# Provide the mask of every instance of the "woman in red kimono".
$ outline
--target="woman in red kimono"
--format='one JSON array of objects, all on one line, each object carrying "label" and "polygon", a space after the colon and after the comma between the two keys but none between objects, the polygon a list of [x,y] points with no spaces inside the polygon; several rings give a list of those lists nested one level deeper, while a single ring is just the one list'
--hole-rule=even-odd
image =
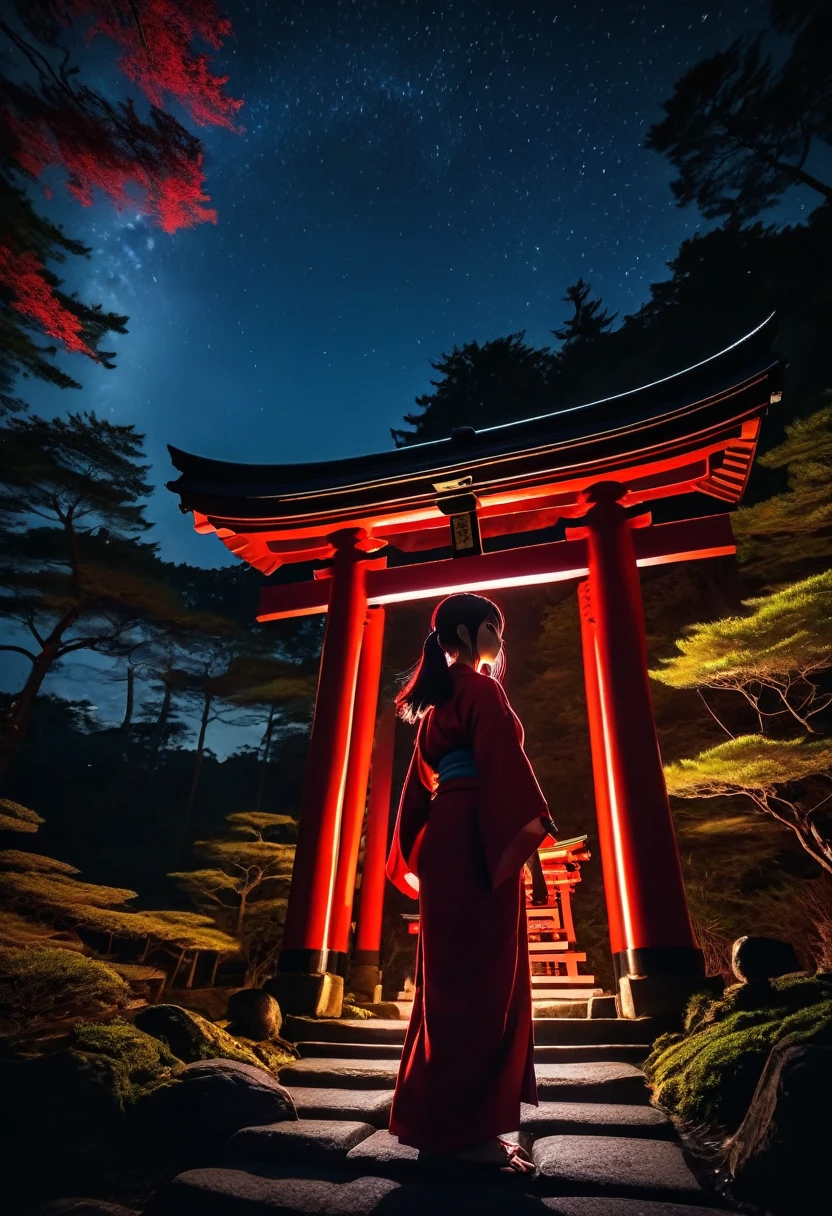
[{"label": "woman in red kimono", "polygon": [[407,1031],[389,1125],[400,1141],[423,1151],[524,1172],[531,1167],[525,1153],[499,1137],[519,1127],[521,1102],[537,1104],[533,1059],[531,987],[522,871],[554,824],[523,748],[523,732],[501,686],[503,617],[497,606],[481,596],[461,594],[448,597],[437,607],[419,666],[396,700],[400,716],[420,726],[401,801],[386,874],[399,889],[421,902],[413,1010]]}]

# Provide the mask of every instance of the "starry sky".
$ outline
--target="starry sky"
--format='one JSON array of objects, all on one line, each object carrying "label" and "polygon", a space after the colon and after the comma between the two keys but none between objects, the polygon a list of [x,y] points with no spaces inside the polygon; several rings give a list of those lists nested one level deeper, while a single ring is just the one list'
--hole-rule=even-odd
[{"label": "starry sky", "polygon": [[[244,99],[241,133],[203,129],[208,186],[219,222],[168,236],[133,212],[116,213],[105,200],[85,210],[56,190],[49,212],[94,250],[68,281],[87,298],[130,315],[129,335],[116,339],[118,370],[105,371],[71,356],[68,368],[85,382],[80,394],[27,384],[25,394],[38,413],[90,408],[144,430],[157,486],[173,475],[165,447],[168,442],[205,455],[245,461],[330,459],[390,447],[389,431],[429,386],[430,360],[456,344],[524,329],[530,341],[544,346],[565,316],[564,289],[581,274],[613,312],[637,309],[681,242],[703,224],[695,209],[678,210],[667,186],[673,171],[663,158],[642,148],[643,137],[682,70],[766,22],[767,0],[701,0],[464,2],[428,0],[228,0],[236,36],[214,60],[230,77],[229,92]],[[211,566],[230,560],[218,540],[196,537],[169,492],[159,489],[150,508],[164,556]],[[100,88],[119,82],[92,47],[79,60]],[[779,219],[797,220],[815,201],[793,191]]]}]

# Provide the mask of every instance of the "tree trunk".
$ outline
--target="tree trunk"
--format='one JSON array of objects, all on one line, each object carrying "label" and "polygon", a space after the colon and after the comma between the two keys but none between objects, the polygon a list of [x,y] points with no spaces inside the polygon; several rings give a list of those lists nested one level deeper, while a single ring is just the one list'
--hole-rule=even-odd
[{"label": "tree trunk", "polygon": [[126,733],[132,724],[132,720],[134,705],[134,697],[135,675],[132,667],[128,665],[127,670],[127,681],[125,711],[124,717],[120,729],[122,733]]},{"label": "tree trunk", "polygon": [[182,947],[175,967],[169,981],[170,988],[173,988],[186,953],[186,947]]},{"label": "tree trunk", "polygon": [[204,695],[204,701],[197,744],[192,781],[185,809],[184,819],[182,825],[178,855],[181,865],[186,848],[188,833],[197,795],[204,756],[206,733],[210,718],[210,711],[213,700],[213,694],[206,691]]},{"label": "tree trunk", "polygon": [[193,953],[193,957],[186,982],[186,988],[191,989],[193,985],[197,964],[199,957],[200,951],[195,949]]},{"label": "tree trunk", "polygon": [[172,689],[170,685],[165,683],[162,703],[150,740],[146,768],[145,801],[148,799],[158,763],[158,758],[164,736],[165,727],[171,711],[172,695]]},{"label": "tree trunk", "polygon": [[211,988],[215,987],[218,968],[220,961],[220,953],[215,954],[215,955],[212,967],[209,985]]},{"label": "tree trunk", "polygon": [[0,737],[0,782],[4,779],[18,754],[29,727],[34,704],[43,682],[56,658],[63,635],[75,622],[80,614],[82,605],[78,604],[69,610],[56,624],[35,660],[22,690],[13,701]]},{"label": "tree trunk", "polygon": [[242,942],[242,932],[247,902],[247,893],[241,893],[240,902],[237,912],[235,927],[235,933],[238,939]]},{"label": "tree trunk", "polygon": [[270,757],[270,749],[275,713],[275,706],[273,702],[269,708],[269,715],[262,742],[262,757],[254,807],[255,812],[261,812]]}]

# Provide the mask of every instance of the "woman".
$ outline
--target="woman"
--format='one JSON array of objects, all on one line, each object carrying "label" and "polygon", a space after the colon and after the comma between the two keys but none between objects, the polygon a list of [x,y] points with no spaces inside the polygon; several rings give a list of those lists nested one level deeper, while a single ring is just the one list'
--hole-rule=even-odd
[{"label": "woman", "polygon": [[503,617],[496,605],[481,596],[460,593],[442,601],[435,612],[419,666],[396,700],[400,716],[420,726],[401,801],[386,874],[400,890],[421,901],[413,1013],[407,1031],[389,1125],[401,1142],[425,1151],[521,1172],[531,1169],[527,1155],[499,1137],[519,1126],[521,1102],[537,1104],[533,1059],[530,968],[528,959],[523,868],[554,824],[523,748],[522,729],[498,680],[503,666]]}]

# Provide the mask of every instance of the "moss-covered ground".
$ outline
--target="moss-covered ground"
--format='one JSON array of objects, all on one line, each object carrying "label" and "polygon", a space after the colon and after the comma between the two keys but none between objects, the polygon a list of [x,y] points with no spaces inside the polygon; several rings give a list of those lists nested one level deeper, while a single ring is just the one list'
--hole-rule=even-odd
[{"label": "moss-covered ground", "polygon": [[719,1001],[695,996],[688,1009],[684,1034],[666,1034],[658,1039],[644,1067],[656,1101],[684,1121],[734,1131],[744,1117],[771,1048],[778,1042],[832,1044],[832,976],[809,977],[790,975],[773,981],[769,988],[742,984],[728,989]]}]

